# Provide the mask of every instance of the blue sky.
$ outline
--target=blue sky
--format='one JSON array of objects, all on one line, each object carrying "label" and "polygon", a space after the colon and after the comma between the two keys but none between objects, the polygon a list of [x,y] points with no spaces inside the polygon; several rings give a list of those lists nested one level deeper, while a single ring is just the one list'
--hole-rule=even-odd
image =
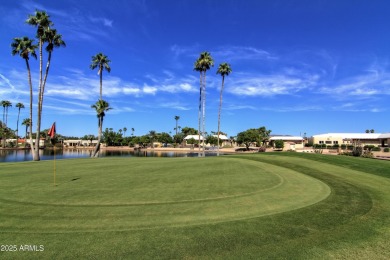
[{"label": "blue sky", "polygon": [[[143,135],[151,130],[174,133],[176,115],[180,116],[179,126],[198,127],[199,74],[193,70],[193,64],[201,52],[209,50],[216,64],[207,74],[206,125],[207,132],[216,131],[221,77],[215,73],[221,62],[230,62],[233,72],[225,79],[221,129],[231,137],[246,129],[266,126],[274,134],[311,135],[329,132],[363,132],[367,129],[373,129],[377,132],[390,132],[388,116],[390,108],[390,1],[382,0],[300,0],[248,1],[230,0],[164,0],[138,1],[134,0],[92,1],[87,0],[29,1],[2,0],[0,11],[2,25],[0,29],[0,100],[10,100],[14,106],[9,111],[8,125],[16,129],[17,102],[23,102],[27,108],[22,111],[21,118],[27,118],[29,97],[25,61],[11,55],[10,45],[14,37],[35,36],[35,29],[25,24],[26,17],[37,9],[47,11],[68,47],[54,50],[44,101],[42,128],[49,128],[53,121],[57,121],[57,132],[64,135],[79,136],[97,133],[96,113],[89,107],[99,98],[99,76],[89,68],[92,56],[101,51],[111,59],[111,73],[103,73],[103,97],[114,108],[106,114],[104,127],[135,129],[135,135]],[[35,89],[37,84],[38,61],[30,59]]]}]

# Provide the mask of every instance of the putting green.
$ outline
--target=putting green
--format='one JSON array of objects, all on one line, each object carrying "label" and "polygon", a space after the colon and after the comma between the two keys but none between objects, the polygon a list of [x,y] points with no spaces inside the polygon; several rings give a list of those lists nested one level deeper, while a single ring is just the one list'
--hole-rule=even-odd
[{"label": "putting green", "polygon": [[0,178],[0,189],[4,190],[0,202],[2,221],[0,227],[3,232],[17,232],[38,233],[116,231],[162,227],[195,225],[231,221],[256,217],[289,211],[314,204],[328,197],[331,191],[327,185],[318,180],[292,170],[265,163],[235,158],[221,157],[200,159],[188,158],[157,159],[153,158],[123,159],[75,160],[57,161],[57,187],[52,185],[52,162],[40,162],[41,167],[36,169],[33,163],[25,163],[26,172],[15,171],[11,164],[6,164]]}]

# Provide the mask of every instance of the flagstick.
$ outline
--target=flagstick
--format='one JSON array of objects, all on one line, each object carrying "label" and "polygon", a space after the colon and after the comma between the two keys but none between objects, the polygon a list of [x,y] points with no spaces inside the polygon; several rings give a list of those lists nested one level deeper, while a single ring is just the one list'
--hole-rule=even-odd
[{"label": "flagstick", "polygon": [[53,145],[54,153],[54,161],[53,159],[54,166],[54,186],[56,186],[56,161],[55,160],[56,156],[55,158],[56,152],[55,145]]}]

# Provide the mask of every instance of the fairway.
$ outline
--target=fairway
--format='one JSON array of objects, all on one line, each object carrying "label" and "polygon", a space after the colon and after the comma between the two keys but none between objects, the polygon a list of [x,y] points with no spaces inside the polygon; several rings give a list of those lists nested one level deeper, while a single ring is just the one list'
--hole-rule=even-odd
[{"label": "fairway", "polygon": [[[389,162],[340,157],[319,156],[313,155],[283,154],[263,155],[252,155],[193,158],[113,158],[60,160],[56,162],[56,186],[53,185],[53,161],[2,164],[0,176],[0,236],[2,244],[31,244],[44,245],[45,251],[32,254],[25,252],[0,252],[3,256],[11,258],[16,256],[25,257],[108,257],[112,248],[115,257],[168,258],[205,257],[215,258],[268,256],[273,257],[294,256],[298,257],[333,256],[352,256],[358,252],[359,243],[365,244],[362,256],[384,256],[389,254],[388,246],[389,216]],[[72,249],[64,253],[64,247]]]}]

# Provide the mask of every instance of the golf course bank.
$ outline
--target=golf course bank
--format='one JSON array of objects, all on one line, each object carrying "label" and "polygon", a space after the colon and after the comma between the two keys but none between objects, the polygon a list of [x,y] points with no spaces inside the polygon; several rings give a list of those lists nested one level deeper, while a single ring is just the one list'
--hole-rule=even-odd
[{"label": "golf course bank", "polygon": [[0,242],[5,245],[37,245],[30,247],[36,251],[2,251],[0,257],[6,259],[101,258],[163,259],[186,258],[230,259],[243,258],[287,258],[291,259],[312,258],[339,258],[382,259],[390,257],[390,202],[390,162],[358,158],[295,153],[262,153],[199,158],[150,158],[136,157],[60,160],[56,162],[56,183],[53,182],[53,161],[9,163],[3,163],[0,178]]}]

